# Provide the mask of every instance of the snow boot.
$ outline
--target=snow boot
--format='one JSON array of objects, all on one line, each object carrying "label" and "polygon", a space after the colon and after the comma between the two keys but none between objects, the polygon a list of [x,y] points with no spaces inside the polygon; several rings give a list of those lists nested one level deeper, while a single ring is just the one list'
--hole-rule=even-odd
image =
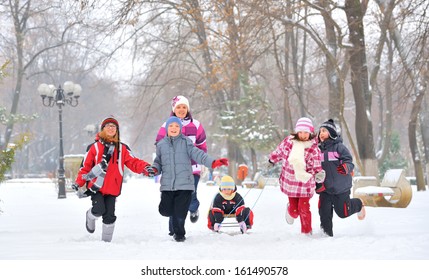
[{"label": "snow boot", "polygon": [[94,216],[91,211],[92,208],[90,208],[86,213],[86,228],[89,233],[94,233],[95,229],[95,225],[96,219],[99,217]]},{"label": "snow boot", "polygon": [[285,217],[287,223],[291,225],[294,223],[294,219],[289,213],[289,202],[287,205]]},{"label": "snow boot", "polygon": [[359,220],[361,220],[365,219],[366,213],[365,207],[362,200],[361,199],[362,203],[362,207],[360,211],[360,212],[357,213],[357,216]]},{"label": "snow boot", "polygon": [[239,225],[241,233],[243,234],[247,232],[247,226],[245,222],[243,221],[238,223],[240,224]]},{"label": "snow boot", "polygon": [[192,223],[196,223],[198,221],[199,215],[199,210],[194,211],[196,212],[191,212],[190,215],[190,220]]},{"label": "snow boot", "polygon": [[186,238],[185,236],[182,236],[174,234],[174,235],[173,237],[176,242],[183,242],[187,239]]},{"label": "snow boot", "polygon": [[102,241],[109,242],[111,242],[113,235],[115,224],[116,223],[108,224],[103,223],[102,232]]},{"label": "snow boot", "polygon": [[324,235],[331,237],[333,237],[333,231],[332,229],[328,230],[325,230],[322,226],[320,227],[323,234]]}]

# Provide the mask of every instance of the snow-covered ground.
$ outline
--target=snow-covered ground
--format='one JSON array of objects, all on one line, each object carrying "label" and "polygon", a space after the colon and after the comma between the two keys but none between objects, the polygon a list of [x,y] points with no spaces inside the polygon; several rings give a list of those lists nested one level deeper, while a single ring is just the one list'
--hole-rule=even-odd
[{"label": "snow-covered ground", "polygon": [[[290,274],[282,279],[299,279],[292,276],[319,276],[339,279],[362,276],[379,273],[381,265],[383,276],[393,279],[419,269],[423,272],[429,258],[429,192],[414,192],[410,205],[404,209],[367,207],[367,218],[360,222],[355,215],[346,219],[334,218],[334,238],[324,237],[320,232],[317,208],[317,195],[311,200],[313,236],[301,235],[299,219],[292,225],[286,224],[284,217],[287,198],[277,187],[269,186],[262,190],[239,187],[238,191],[243,195],[247,206],[252,207],[255,214],[254,225],[249,234],[219,234],[208,231],[206,215],[211,201],[218,188],[200,183],[198,191],[200,203],[200,219],[194,224],[186,222],[187,240],[182,243],[174,242],[168,234],[168,219],[158,214],[159,188],[153,179],[139,177],[125,182],[121,196],[117,198],[116,211],[117,218],[114,236],[111,243],[101,242],[101,220],[97,221],[97,228],[95,234],[89,234],[85,228],[85,213],[91,204],[89,198],[79,199],[72,193],[67,193],[67,199],[57,199],[55,184],[48,181],[7,181],[0,185],[0,271],[12,273],[16,276],[34,276],[41,272],[45,278],[50,275],[85,275],[108,275],[107,279],[117,275],[122,279],[141,279],[140,269],[148,265],[209,265],[213,266],[238,265],[289,266]],[[349,268],[348,272],[343,276],[341,268]],[[30,269],[22,269],[22,262]],[[229,275],[228,278],[235,279],[236,275]],[[230,227],[229,232],[238,231]],[[122,267],[122,271],[113,269]]]}]

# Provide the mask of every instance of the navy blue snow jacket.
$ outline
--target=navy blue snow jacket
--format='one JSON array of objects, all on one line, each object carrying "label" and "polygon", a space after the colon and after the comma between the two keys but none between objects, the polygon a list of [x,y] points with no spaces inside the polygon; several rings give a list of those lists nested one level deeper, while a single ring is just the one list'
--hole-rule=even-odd
[{"label": "navy blue snow jacket", "polygon": [[[353,159],[351,154],[347,148],[343,143],[342,138],[339,136],[334,140],[330,138],[323,142],[319,142],[319,147],[322,153],[322,167],[326,173],[326,177],[324,183],[326,190],[327,194],[339,194],[344,193],[348,191],[352,188],[352,172],[354,168]],[[345,175],[338,173],[337,168],[339,165],[345,163],[347,166],[349,173]]]}]

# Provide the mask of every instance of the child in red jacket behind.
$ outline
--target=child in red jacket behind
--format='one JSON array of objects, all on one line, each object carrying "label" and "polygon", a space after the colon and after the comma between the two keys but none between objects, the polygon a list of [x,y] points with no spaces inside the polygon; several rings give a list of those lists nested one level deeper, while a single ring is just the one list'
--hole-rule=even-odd
[{"label": "child in red jacket behind", "polygon": [[223,176],[220,183],[219,192],[215,197],[210,208],[208,219],[208,228],[216,232],[218,232],[220,229],[224,220],[224,215],[235,215],[241,231],[242,233],[246,233],[248,229],[251,229],[253,222],[253,213],[249,208],[245,206],[244,200],[240,194],[236,192],[237,188],[234,181],[232,177],[228,176]]}]

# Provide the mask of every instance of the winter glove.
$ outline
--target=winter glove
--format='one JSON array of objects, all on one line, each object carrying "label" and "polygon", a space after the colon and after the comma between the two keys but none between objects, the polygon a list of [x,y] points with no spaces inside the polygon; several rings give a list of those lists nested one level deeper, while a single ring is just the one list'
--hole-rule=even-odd
[{"label": "winter glove", "polygon": [[153,177],[158,174],[158,170],[154,167],[150,165],[147,165],[144,169],[142,173],[146,176],[149,177]]},{"label": "winter glove", "polygon": [[349,171],[346,163],[342,163],[344,164],[339,164],[341,165],[337,166],[337,171],[339,174],[346,175],[350,172]]},{"label": "winter glove", "polygon": [[315,188],[316,193],[320,194],[320,193],[325,191],[326,189],[324,183],[316,183],[316,190]]},{"label": "winter glove", "polygon": [[321,171],[315,174],[315,179],[316,183],[323,183],[325,179],[326,175],[326,172],[323,170],[321,170]]},{"label": "winter glove", "polygon": [[221,224],[219,223],[215,223],[213,229],[215,232],[219,232],[220,228],[221,228]]},{"label": "winter glove", "polygon": [[77,183],[72,183],[71,187],[74,191],[78,191],[80,187]]},{"label": "winter glove", "polygon": [[247,232],[247,226],[245,222],[243,221],[239,222],[239,224],[240,230],[243,234]]},{"label": "winter glove", "polygon": [[266,167],[268,170],[274,167],[275,165],[276,164],[269,159],[267,164]]},{"label": "winter glove", "polygon": [[81,187],[76,183],[72,183],[71,187],[74,191],[75,189],[76,194],[78,197],[79,198],[84,198],[88,196],[86,187],[85,186]]},{"label": "winter glove", "polygon": [[228,164],[228,159],[226,158],[219,158],[221,159],[216,159],[212,164],[212,168],[214,169],[218,167],[223,166],[223,165],[228,166],[229,162]]},{"label": "winter glove", "polygon": [[87,189],[85,188],[87,187],[80,187],[78,191],[77,190],[76,194],[78,197],[79,198],[84,198],[88,197],[89,194],[87,193],[89,193]]}]

